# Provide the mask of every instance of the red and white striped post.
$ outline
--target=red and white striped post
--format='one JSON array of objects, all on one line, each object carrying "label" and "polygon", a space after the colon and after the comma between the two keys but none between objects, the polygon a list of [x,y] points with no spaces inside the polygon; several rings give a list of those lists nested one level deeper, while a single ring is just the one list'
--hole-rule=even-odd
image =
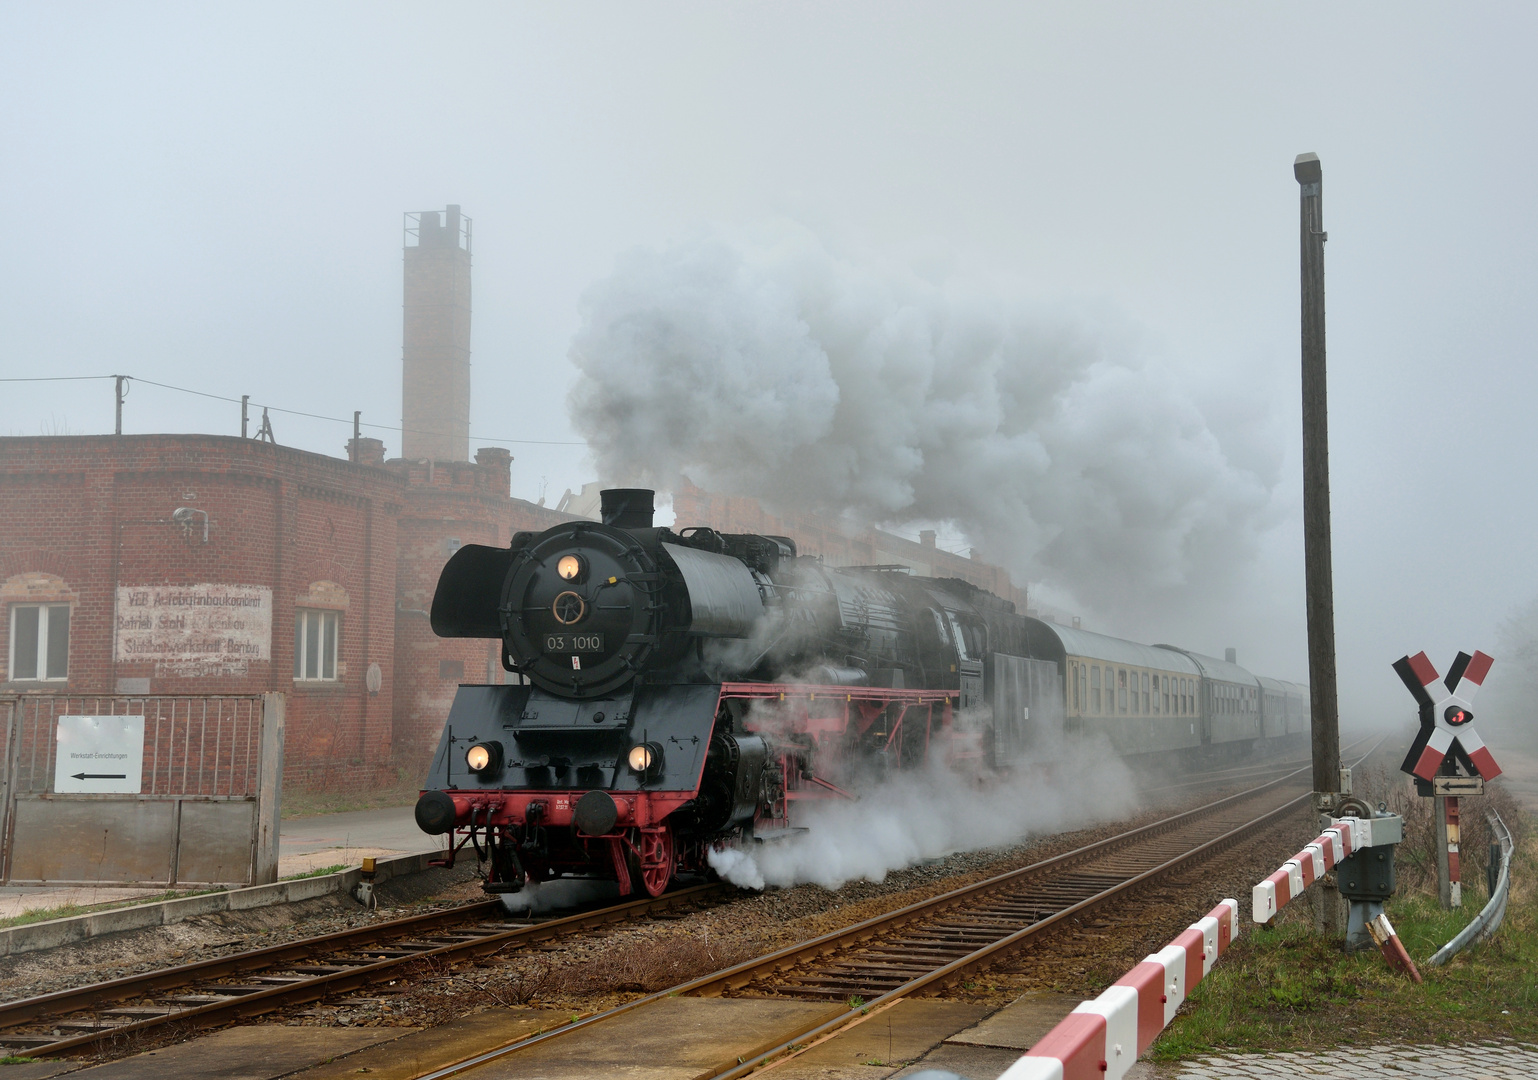
[{"label": "red and white striped post", "polygon": [[1181,1004],[1229,946],[1239,927],[1237,901],[1227,898],[1157,953],[1151,955],[1093,1001],[1082,1003],[1000,1076],[998,1080],[1120,1080],[1174,1017]]}]

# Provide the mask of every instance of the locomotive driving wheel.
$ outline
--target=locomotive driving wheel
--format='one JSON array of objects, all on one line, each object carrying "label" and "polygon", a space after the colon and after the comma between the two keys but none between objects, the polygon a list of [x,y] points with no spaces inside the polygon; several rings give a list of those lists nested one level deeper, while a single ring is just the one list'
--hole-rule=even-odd
[{"label": "locomotive driving wheel", "polygon": [[675,846],[671,828],[665,824],[657,827],[640,829],[635,848],[637,866],[633,867],[633,876],[638,876],[641,886],[649,896],[658,897],[665,891],[671,879],[675,863]]}]

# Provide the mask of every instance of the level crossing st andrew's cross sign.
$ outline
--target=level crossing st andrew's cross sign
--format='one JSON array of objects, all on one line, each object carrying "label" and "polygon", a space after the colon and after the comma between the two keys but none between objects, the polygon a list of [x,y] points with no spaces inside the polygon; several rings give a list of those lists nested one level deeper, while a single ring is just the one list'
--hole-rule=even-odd
[{"label": "level crossing st andrew's cross sign", "polygon": [[1496,778],[1502,771],[1474,727],[1472,703],[1493,662],[1491,657],[1477,650],[1472,656],[1460,651],[1445,678],[1441,679],[1424,652],[1397,660],[1393,666],[1420,705],[1421,726],[1401,769],[1429,783],[1436,777],[1449,752],[1455,753],[1470,773],[1487,781]]}]

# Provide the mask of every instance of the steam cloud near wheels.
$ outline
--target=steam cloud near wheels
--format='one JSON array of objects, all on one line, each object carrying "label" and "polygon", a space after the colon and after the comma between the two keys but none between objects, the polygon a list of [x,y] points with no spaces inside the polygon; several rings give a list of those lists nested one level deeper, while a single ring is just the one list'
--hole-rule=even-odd
[{"label": "steam cloud near wheels", "polygon": [[568,401],[575,425],[591,443],[603,481],[669,489],[684,476],[710,491],[753,496],[779,511],[806,509],[843,515],[853,523],[895,526],[943,522],[1022,580],[1051,582],[1103,613],[1143,614],[1175,598],[1196,600],[1252,561],[1259,535],[1276,520],[1272,497],[1282,464],[1274,417],[1254,402],[1204,410],[1167,367],[1069,317],[836,255],[804,228],[778,223],[741,236],[709,234],[662,249],[633,251],[585,294],[571,357],[581,373]]},{"label": "steam cloud near wheels", "polygon": [[883,881],[888,873],[958,852],[1005,846],[1029,836],[1049,834],[1122,817],[1137,809],[1136,785],[1129,770],[1103,741],[1085,744],[1055,743],[1044,750],[1040,764],[1023,765],[1011,779],[986,782],[934,761],[924,769],[904,772],[881,782],[858,787],[858,800],[829,799],[807,813],[805,831],[775,843],[714,849],[708,853],[709,864],[723,878],[743,888],[784,887],[809,882],[834,890],[851,880]]}]

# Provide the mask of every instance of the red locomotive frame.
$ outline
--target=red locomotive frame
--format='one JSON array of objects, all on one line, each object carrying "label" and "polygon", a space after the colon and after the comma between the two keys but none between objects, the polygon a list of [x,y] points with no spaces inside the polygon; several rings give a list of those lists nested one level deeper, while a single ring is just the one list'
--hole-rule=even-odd
[{"label": "red locomotive frame", "polygon": [[[956,691],[798,684],[730,682],[720,684],[716,716],[735,702],[771,703],[772,710],[751,710],[743,726],[750,733],[766,736],[779,781],[767,785],[773,796],[762,800],[753,824],[755,832],[794,828],[798,802],[854,798],[837,780],[848,778],[864,762],[880,754],[892,769],[913,768],[941,748],[950,764],[982,758],[983,748],[978,733],[956,731],[954,720]],[[609,792],[617,809],[614,827],[600,836],[580,835],[573,826],[576,805],[586,789],[446,791],[454,805],[456,841],[440,865],[452,865],[456,853],[468,843],[482,856],[480,836],[490,845],[493,835],[532,828],[569,831],[572,842],[563,857],[523,862],[530,880],[537,881],[568,871],[590,871],[608,859],[623,895],[634,890],[634,875],[648,894],[659,895],[677,870],[703,870],[708,850],[725,836],[680,843],[667,818],[698,796],[704,758],[691,790]]]}]

